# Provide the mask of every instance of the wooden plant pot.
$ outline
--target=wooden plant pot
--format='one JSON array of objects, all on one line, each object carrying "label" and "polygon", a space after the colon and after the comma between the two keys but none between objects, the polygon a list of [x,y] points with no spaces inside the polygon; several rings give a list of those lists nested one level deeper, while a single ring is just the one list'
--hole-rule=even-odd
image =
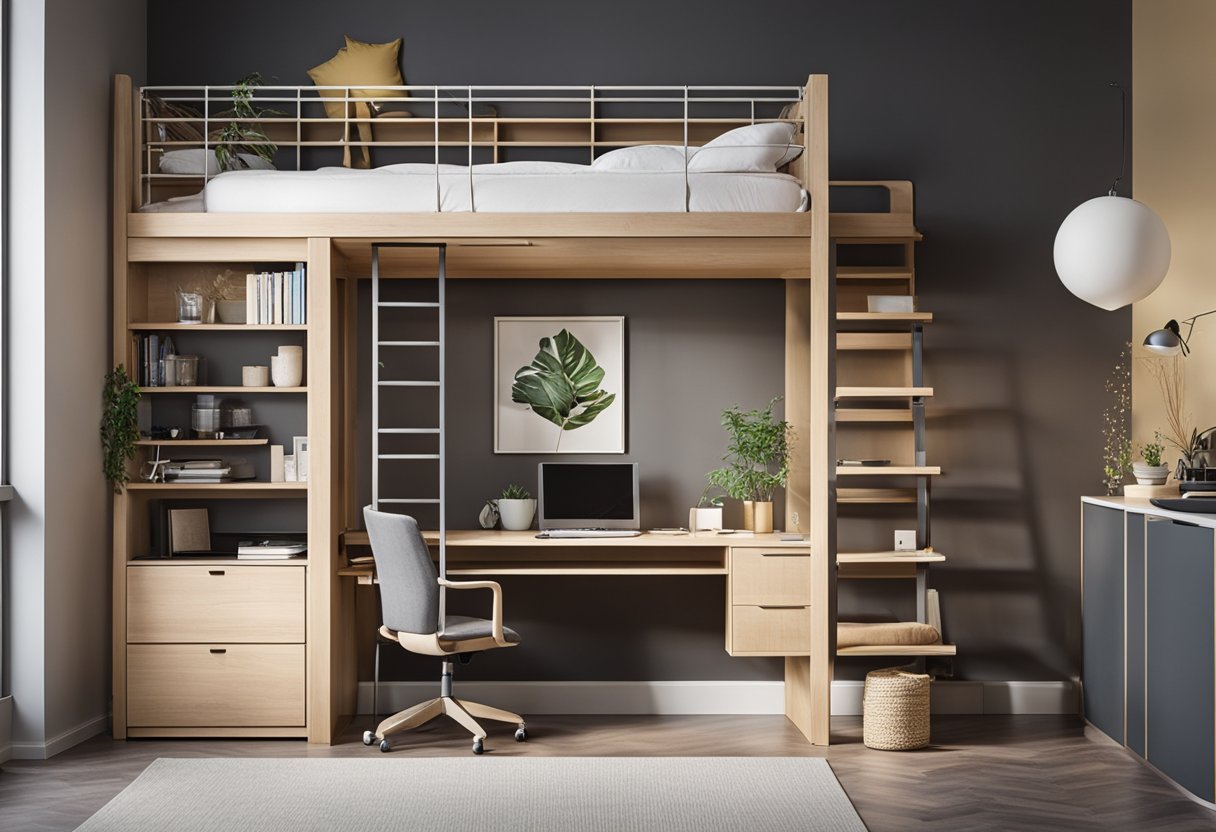
[{"label": "wooden plant pot", "polygon": [[756,534],[768,534],[773,532],[773,503],[770,501],[763,502],[757,501],[752,503],[752,526],[750,527]]}]

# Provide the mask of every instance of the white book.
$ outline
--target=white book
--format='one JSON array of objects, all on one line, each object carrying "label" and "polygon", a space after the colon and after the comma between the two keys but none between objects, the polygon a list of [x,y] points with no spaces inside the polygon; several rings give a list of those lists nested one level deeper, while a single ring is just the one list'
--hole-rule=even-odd
[{"label": "white book", "polygon": [[257,276],[256,274],[251,273],[246,275],[246,322],[250,324],[258,324],[257,306],[256,302],[257,298],[256,290]]}]

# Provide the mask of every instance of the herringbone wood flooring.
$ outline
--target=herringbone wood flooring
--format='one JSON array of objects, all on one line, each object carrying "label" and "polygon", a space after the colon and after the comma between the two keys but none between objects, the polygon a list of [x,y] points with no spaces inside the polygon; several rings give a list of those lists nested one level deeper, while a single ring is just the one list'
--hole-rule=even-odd
[{"label": "herringbone wood flooring", "polygon": [[[859,718],[834,719],[834,738],[827,757],[871,832],[910,830],[1104,830],[1216,830],[1216,814],[1193,803],[1119,748],[1086,738],[1079,720],[1062,717],[934,717],[933,747],[910,753],[876,752],[862,746]],[[250,757],[333,757],[379,755],[358,742],[363,723],[353,726],[334,747],[309,746],[297,741],[112,741],[100,736],[45,762],[9,762],[0,769],[0,830],[71,830],[115,795],[157,757],[245,756]],[[487,754],[542,756],[714,756],[819,755],[784,718],[765,716],[626,716],[558,717],[530,716],[530,741],[514,744],[508,727],[491,727]],[[415,757],[469,754],[468,736],[453,724],[439,722],[398,740],[393,753]]]}]

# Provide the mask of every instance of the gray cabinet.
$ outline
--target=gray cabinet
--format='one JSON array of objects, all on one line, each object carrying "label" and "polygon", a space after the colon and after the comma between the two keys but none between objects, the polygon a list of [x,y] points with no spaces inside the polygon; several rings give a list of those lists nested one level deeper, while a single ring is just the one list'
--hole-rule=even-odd
[{"label": "gray cabinet", "polygon": [[1216,653],[1213,530],[1163,519],[1147,520],[1146,620],[1147,759],[1153,766],[1206,802],[1216,800]]},{"label": "gray cabinet", "polygon": [[1089,504],[1083,504],[1083,678],[1084,712],[1086,719],[1116,741],[1124,743],[1124,521],[1125,515],[1122,510]]},{"label": "gray cabinet", "polygon": [[1146,520],[1143,514],[1128,513],[1126,523],[1126,697],[1126,746],[1141,757],[1145,757],[1146,721],[1146,652],[1145,600],[1146,574]]}]

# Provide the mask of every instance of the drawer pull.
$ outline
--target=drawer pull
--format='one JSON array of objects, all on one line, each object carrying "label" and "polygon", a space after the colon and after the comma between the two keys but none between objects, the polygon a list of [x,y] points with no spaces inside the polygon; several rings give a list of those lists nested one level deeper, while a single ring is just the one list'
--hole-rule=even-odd
[{"label": "drawer pull", "polygon": [[803,552],[763,552],[760,557],[809,557],[809,553]]},{"label": "drawer pull", "polygon": [[226,648],[210,648],[209,652],[212,654],[226,654]]},{"label": "drawer pull", "polygon": [[809,609],[809,605],[758,605],[760,609],[772,610],[791,609]]},{"label": "drawer pull", "polygon": [[226,571],[221,569],[219,570],[209,570],[208,574],[214,576],[224,576]]}]

